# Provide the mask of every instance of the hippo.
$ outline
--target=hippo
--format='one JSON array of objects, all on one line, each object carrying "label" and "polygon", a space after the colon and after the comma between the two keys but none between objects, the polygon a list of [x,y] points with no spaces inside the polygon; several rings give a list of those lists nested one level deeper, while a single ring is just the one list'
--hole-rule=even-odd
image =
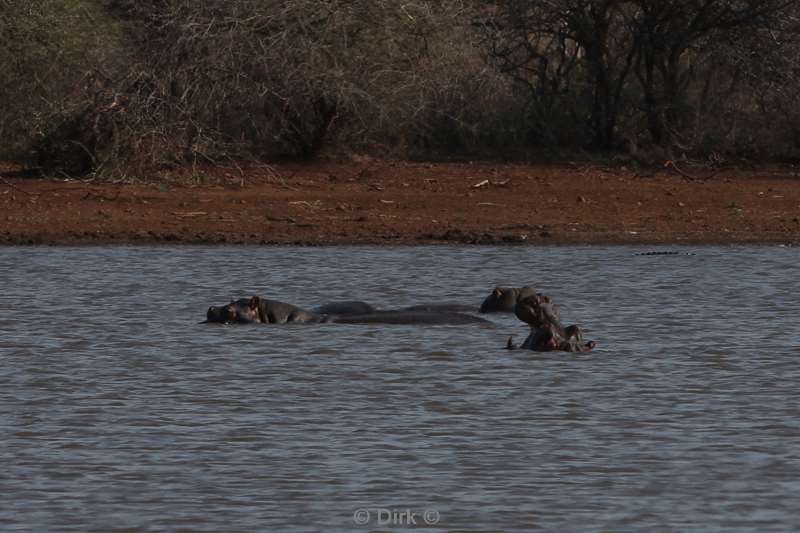
[{"label": "hippo", "polygon": [[315,308],[311,311],[317,314],[324,315],[334,314],[339,315],[345,315],[368,314],[377,310],[371,305],[362,301],[344,301],[342,302],[335,302],[322,305]]},{"label": "hippo", "polygon": [[[533,287],[526,286],[521,288],[501,287],[496,287],[477,310],[473,305],[457,304],[419,304],[403,307],[392,311],[413,312],[417,311],[434,313],[438,312],[473,313],[514,312],[514,308],[518,300],[527,296],[535,294]],[[343,301],[328,303],[313,309],[313,313],[345,316],[373,313],[379,310],[364,301]]]},{"label": "hippo", "polygon": [[[548,296],[538,293],[521,299],[515,306],[515,315],[522,321],[530,325],[531,333],[519,348],[542,352],[551,351],[587,352],[593,349],[597,344],[593,341],[585,342],[580,327],[575,325],[565,327],[561,324],[559,316],[559,308]],[[514,349],[512,338],[509,338],[507,348]]]},{"label": "hippo", "polygon": [[461,304],[420,304],[416,305],[401,308],[400,311],[405,311],[409,312],[418,311],[434,313],[440,312],[445,313],[475,313],[476,310],[474,306]]},{"label": "hippo", "polygon": [[274,300],[264,299],[254,296],[249,299],[240,299],[221,307],[211,306],[207,312],[207,322],[226,323],[275,323],[279,324],[292,323],[317,323],[326,321],[329,317],[307,311],[293,305]]},{"label": "hippo", "polygon": [[495,287],[491,294],[485,298],[479,309],[479,313],[506,312],[513,312],[518,301],[528,296],[536,294],[534,289],[528,285],[520,288],[504,287]]},{"label": "hippo", "polygon": [[[343,316],[368,314],[378,312],[379,310],[367,303],[362,301],[343,301],[328,303],[314,308],[313,312],[319,314],[327,314]],[[421,312],[438,313],[436,312],[474,313],[476,310],[474,306],[461,304],[418,304],[397,309],[385,310],[380,310],[381,313],[386,311],[399,312]]]},{"label": "hippo", "polygon": [[490,322],[480,317],[455,311],[443,310],[407,309],[400,309],[396,310],[378,310],[368,314],[334,315],[329,317],[329,322],[348,324],[403,324],[436,325],[485,324],[490,324]]},{"label": "hippo", "polygon": [[279,324],[294,323],[332,323],[355,324],[409,324],[432,325],[483,323],[488,324],[488,321],[476,316],[443,309],[434,309],[430,310],[418,309],[376,310],[364,302],[343,302],[336,304],[330,304],[329,310],[339,310],[341,314],[334,313],[326,314],[311,312],[283,302],[253,296],[249,299],[240,299],[221,307],[212,306],[208,309],[206,322],[221,323],[275,323]]}]

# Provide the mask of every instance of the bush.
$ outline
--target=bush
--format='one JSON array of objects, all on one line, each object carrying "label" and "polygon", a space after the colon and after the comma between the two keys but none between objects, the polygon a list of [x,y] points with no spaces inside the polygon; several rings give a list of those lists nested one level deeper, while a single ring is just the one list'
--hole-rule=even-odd
[{"label": "bush", "polygon": [[4,80],[0,87],[0,153],[19,156],[30,155],[34,142],[71,129],[86,107],[86,90],[93,72],[109,64],[111,55],[118,49],[119,28],[115,20],[108,15],[99,3],[88,0],[0,0],[0,72],[4,72]]},{"label": "bush", "polygon": [[[6,80],[0,87],[0,154],[26,157],[48,172],[144,177],[165,168],[243,158],[314,157],[322,153],[379,152],[411,157],[472,156],[516,156],[544,147],[559,150],[592,147],[606,150],[649,145],[663,153],[739,152],[761,157],[797,157],[800,109],[794,96],[800,85],[796,6],[761,0],[731,7],[722,0],[707,3],[723,17],[742,12],[750,19],[724,21],[684,0],[611,3],[605,1],[463,0],[398,2],[379,0],[0,0],[0,68]],[[703,31],[689,35],[671,31],[684,15],[695,17]]]}]

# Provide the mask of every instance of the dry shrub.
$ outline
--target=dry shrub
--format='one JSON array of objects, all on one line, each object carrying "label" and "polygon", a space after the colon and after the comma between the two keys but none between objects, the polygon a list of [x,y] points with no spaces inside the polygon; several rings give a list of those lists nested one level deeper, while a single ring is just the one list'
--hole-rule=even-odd
[{"label": "dry shrub", "polygon": [[30,154],[33,144],[56,131],[65,131],[72,128],[86,108],[86,76],[109,63],[118,46],[120,35],[119,27],[98,3],[90,0],[0,0],[0,70],[3,74],[3,82],[0,86],[0,153],[17,156]]},{"label": "dry shrub", "polygon": [[[416,157],[513,155],[545,145],[565,149],[587,146],[612,147],[663,143],[654,132],[662,125],[664,142],[687,152],[738,151],[759,155],[796,154],[798,141],[797,71],[796,17],[783,16],[780,28],[771,23],[743,38],[731,32],[709,32],[691,41],[677,63],[668,65],[680,76],[680,85],[668,96],[652,98],[671,75],[666,69],[649,85],[643,56],[659,36],[671,36],[668,26],[643,27],[631,10],[648,8],[651,17],[667,3],[586,1],[577,12],[571,2],[448,0],[443,1],[337,0],[0,0],[0,68],[8,80],[0,86],[0,152],[27,155],[46,171],[116,177],[156,175],[163,169],[243,158],[314,157],[323,152],[342,154],[364,152]],[[601,41],[585,27],[609,30]],[[597,14],[612,16],[610,27]],[[669,6],[680,7],[683,0],[669,0]]]},{"label": "dry shrub", "polygon": [[472,151],[485,142],[502,144],[495,128],[498,102],[510,108],[510,83],[487,65],[472,23],[475,15],[471,2],[377,2],[370,0],[238,0],[199,2],[180,0],[137,2],[117,0],[106,3],[107,11],[123,29],[125,42],[119,46],[118,60],[85,76],[79,96],[70,101],[36,146],[40,164],[76,174],[90,168],[104,174],[141,175],[165,167],[234,158],[312,157],[331,145],[340,151],[380,150],[407,152]]}]

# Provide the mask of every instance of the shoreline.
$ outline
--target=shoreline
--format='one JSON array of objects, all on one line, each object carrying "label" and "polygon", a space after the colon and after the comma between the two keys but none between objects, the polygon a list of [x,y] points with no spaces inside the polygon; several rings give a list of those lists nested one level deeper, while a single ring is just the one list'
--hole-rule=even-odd
[{"label": "shoreline", "polygon": [[489,163],[422,163],[371,161],[356,163],[323,162],[242,168],[208,167],[149,183],[112,183],[19,177],[19,164],[0,164],[0,245],[81,246],[138,245],[384,246],[499,245],[518,246],[555,246],[592,245],[657,246],[794,245],[800,243],[800,175],[794,166],[766,166],[753,169],[725,168],[702,180],[662,169],[654,172],[595,164],[526,165]]},{"label": "shoreline", "polygon": [[662,249],[670,247],[679,249],[709,247],[800,247],[800,239],[788,240],[749,240],[713,241],[709,240],[641,241],[611,240],[577,241],[555,240],[547,242],[523,243],[494,242],[424,241],[409,242],[401,241],[328,242],[314,241],[301,241],[259,242],[230,239],[224,241],[202,240],[171,240],[162,238],[144,239],[139,240],[118,238],[76,239],[69,238],[46,240],[35,237],[13,237],[3,236],[0,242],[0,248],[58,248],[145,247],[263,247],[286,248],[388,248],[433,247],[480,247],[485,246],[517,248],[602,247],[638,248],[649,247]]}]

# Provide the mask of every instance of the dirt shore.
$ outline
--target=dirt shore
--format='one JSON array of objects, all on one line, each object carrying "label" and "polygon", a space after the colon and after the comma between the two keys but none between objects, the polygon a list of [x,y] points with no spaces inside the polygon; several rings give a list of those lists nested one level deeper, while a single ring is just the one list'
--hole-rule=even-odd
[{"label": "dirt shore", "polygon": [[19,164],[0,163],[0,244],[100,244],[205,243],[252,244],[431,244],[444,243],[545,245],[583,243],[665,244],[799,243],[800,239],[800,169],[793,166],[717,170],[670,167],[656,172],[590,164],[528,165],[477,163],[419,163],[368,161],[356,163],[289,164],[247,168],[206,168],[170,181],[153,184],[120,184],[73,180],[35,179],[23,176]]}]

